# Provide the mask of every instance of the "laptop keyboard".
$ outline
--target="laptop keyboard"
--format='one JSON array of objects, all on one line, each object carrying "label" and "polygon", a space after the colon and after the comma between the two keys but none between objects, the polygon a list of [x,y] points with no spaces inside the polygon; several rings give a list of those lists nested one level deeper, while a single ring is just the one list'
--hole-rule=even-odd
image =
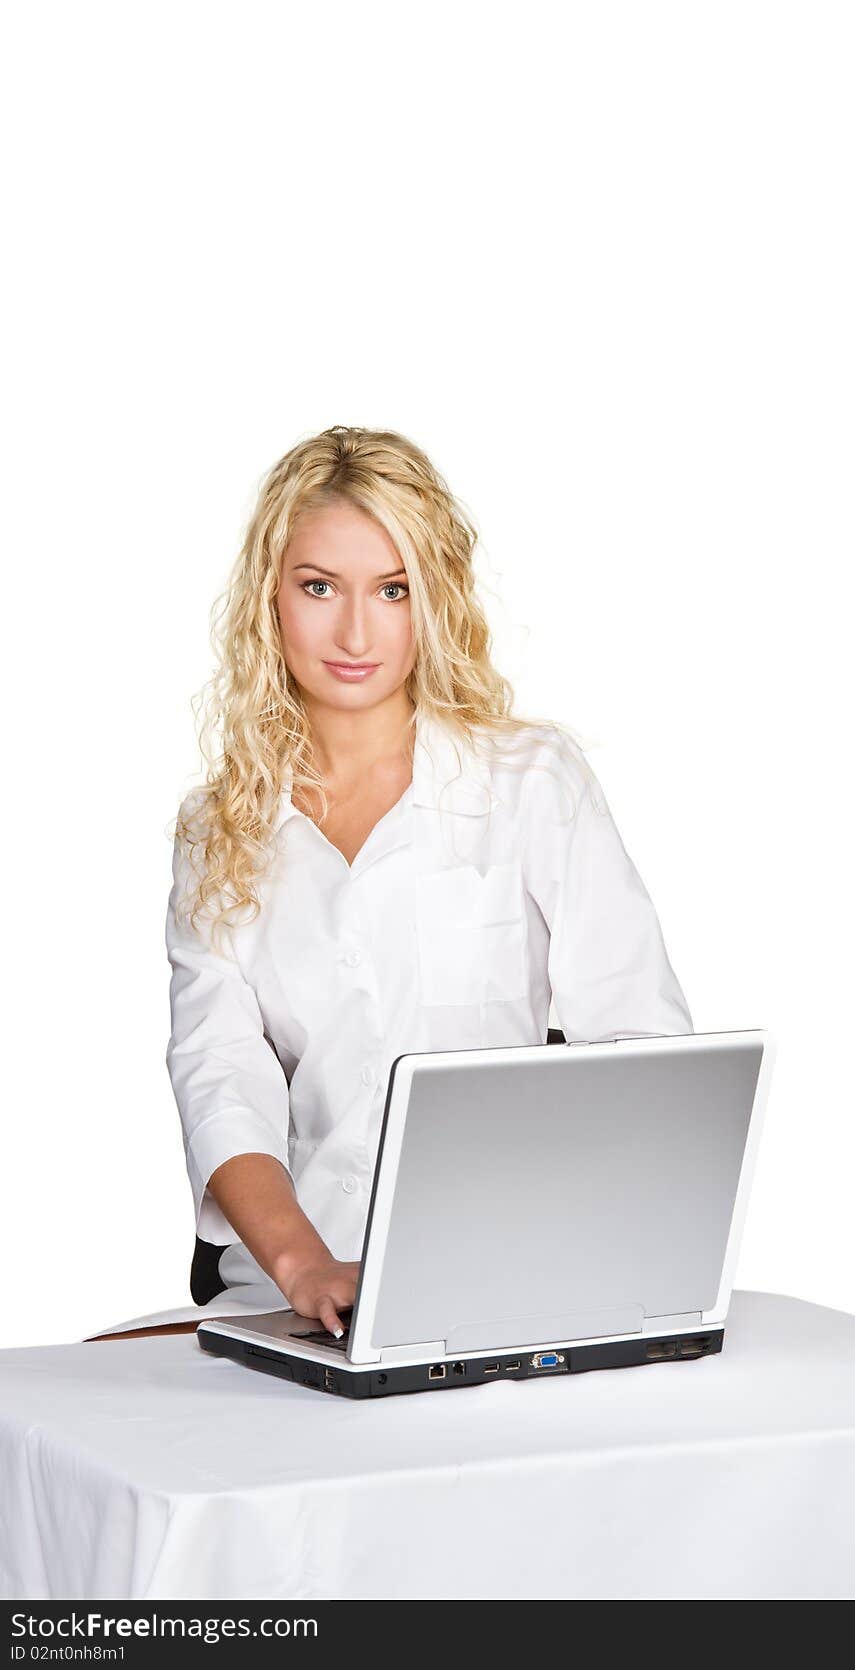
[{"label": "laptop keyboard", "polygon": [[345,1351],[349,1340],[349,1329],[347,1329],[341,1338],[337,1338],[326,1330],[303,1332],[299,1336],[300,1341],[309,1340],[340,1351]]},{"label": "laptop keyboard", "polygon": [[346,1350],[349,1339],[350,1327],[350,1319],[343,1316],[344,1332],[341,1338],[337,1338],[325,1328],[313,1331],[308,1331],[300,1335],[301,1340],[309,1340],[343,1352]]}]

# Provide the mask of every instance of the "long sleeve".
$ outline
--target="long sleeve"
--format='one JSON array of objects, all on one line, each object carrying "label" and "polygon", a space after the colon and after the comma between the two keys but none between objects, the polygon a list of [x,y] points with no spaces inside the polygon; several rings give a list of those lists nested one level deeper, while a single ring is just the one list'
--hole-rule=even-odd
[{"label": "long sleeve", "polygon": [[176,909],[195,884],[195,870],[175,839],[172,868],[173,880],[166,916],[166,947],[172,971],[170,982],[171,1033],[165,1058],[182,1125],[186,1163],[194,1201],[197,1234],[204,1240],[224,1246],[239,1239],[206,1187],[218,1165],[243,1152],[261,1152],[273,1155],[288,1169],[289,1090],[285,1073],[266,1035],[257,998],[234,957],[228,932],[224,937],[229,953],[214,950],[207,922],[197,932]]},{"label": "long sleeve", "polygon": [[693,1025],[686,999],[668,958],[657,914],[640,876],[624,846],[599,783],[582,750],[568,741],[532,772],[527,787],[525,883],[538,904],[549,931],[548,971],[555,1008],[567,1041],[589,1041],[693,1032]]}]

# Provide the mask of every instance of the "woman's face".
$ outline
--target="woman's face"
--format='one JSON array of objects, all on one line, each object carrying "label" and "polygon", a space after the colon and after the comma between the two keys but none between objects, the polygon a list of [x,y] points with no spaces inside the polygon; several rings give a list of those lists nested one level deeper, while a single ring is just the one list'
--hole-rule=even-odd
[{"label": "woman's face", "polygon": [[[327,706],[352,711],[373,707],[396,691],[411,671],[415,657],[406,573],[389,535],[369,514],[342,500],[299,518],[285,554],[277,601],[283,652],[288,670],[306,695]],[[352,667],[366,664],[374,670],[348,675],[336,672],[336,664]]]}]

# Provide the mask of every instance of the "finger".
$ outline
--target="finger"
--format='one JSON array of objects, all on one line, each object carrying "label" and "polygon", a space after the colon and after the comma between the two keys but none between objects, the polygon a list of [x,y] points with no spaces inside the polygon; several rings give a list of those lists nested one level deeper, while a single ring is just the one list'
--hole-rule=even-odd
[{"label": "finger", "polygon": [[325,1295],[318,1303],[318,1314],[324,1326],[337,1338],[342,1337],[344,1330],[341,1321],[331,1297]]}]

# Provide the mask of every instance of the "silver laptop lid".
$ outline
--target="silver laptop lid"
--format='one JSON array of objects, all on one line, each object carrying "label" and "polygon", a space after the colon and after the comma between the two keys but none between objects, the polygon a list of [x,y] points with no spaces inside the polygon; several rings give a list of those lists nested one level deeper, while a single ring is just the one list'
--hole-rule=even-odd
[{"label": "silver laptop lid", "polygon": [[586,1045],[546,1045],[405,1055],[392,1068],[348,1353],[356,1363],[389,1358],[397,1347],[430,1344],[447,1353],[642,1332],[652,1319],[686,1326],[724,1320],[774,1049],[769,1032],[755,1030],[633,1039]]}]

